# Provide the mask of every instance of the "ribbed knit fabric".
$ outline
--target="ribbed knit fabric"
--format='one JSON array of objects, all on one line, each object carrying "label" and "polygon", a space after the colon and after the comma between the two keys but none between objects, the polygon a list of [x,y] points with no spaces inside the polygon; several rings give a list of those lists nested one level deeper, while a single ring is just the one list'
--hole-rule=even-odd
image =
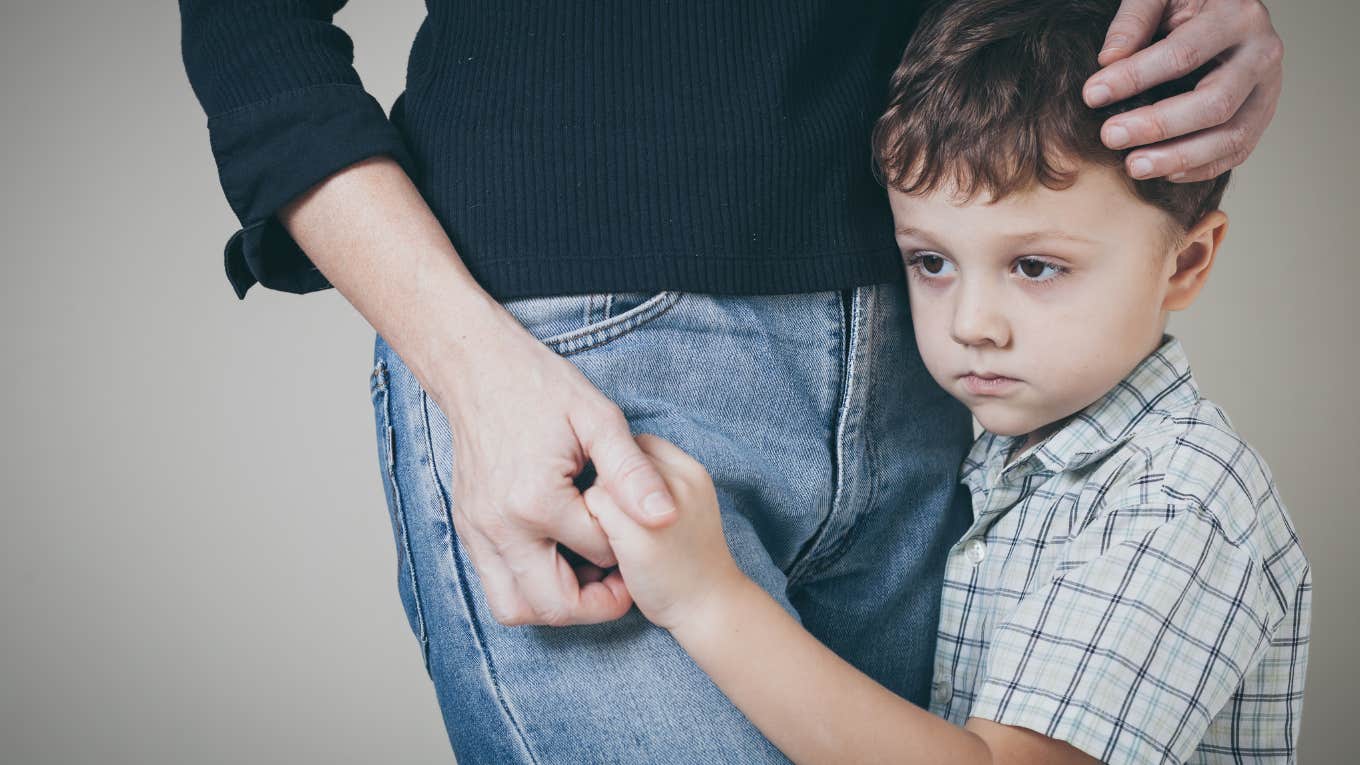
[{"label": "ribbed knit fabric", "polygon": [[242,225],[225,246],[226,273],[240,298],[253,283],[300,294],[330,287],[274,216],[278,208],[327,176],[366,157],[387,153],[413,178],[478,282],[497,299],[572,293],[667,289],[735,294],[801,292],[848,287],[902,277],[885,194],[873,176],[868,137],[893,67],[919,12],[916,2],[808,0],[633,0],[475,3],[431,0],[408,57],[406,88],[388,113],[364,89],[354,68],[351,38],[331,21],[345,0],[181,0],[182,50],[188,78],[203,109],[224,193]]}]

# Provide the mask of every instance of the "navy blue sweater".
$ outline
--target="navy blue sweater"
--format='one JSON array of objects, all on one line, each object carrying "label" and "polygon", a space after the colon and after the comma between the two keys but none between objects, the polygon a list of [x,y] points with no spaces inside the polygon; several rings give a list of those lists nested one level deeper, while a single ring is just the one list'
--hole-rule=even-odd
[{"label": "navy blue sweater", "polygon": [[240,299],[252,284],[302,294],[331,286],[274,216],[278,208],[327,176],[368,156],[390,155],[409,173],[477,281],[496,298],[664,289],[735,294],[798,292],[832,289],[902,278],[885,195],[873,176],[868,137],[891,72],[920,9],[908,0],[596,0],[427,0],[428,15],[416,33],[407,63],[406,88],[387,112],[360,84],[349,36],[331,21],[346,0],[181,0],[182,52],[188,79],[206,115],[210,142],[223,190],[241,225],[225,246],[226,272]]}]

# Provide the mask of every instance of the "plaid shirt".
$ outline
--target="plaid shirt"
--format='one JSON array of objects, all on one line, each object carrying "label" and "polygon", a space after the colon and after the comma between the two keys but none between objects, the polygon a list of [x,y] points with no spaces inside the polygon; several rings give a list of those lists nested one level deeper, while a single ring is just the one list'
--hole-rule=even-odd
[{"label": "plaid shirt", "polygon": [[982,433],[960,471],[973,497],[974,523],[948,556],[942,600],[931,711],[959,725],[972,716],[1035,730],[1109,762],[1134,763],[1295,760],[1309,638],[1311,573],[1293,527],[1262,457],[1236,434],[1220,407],[1200,397],[1179,340],[1165,335],[1162,344],[1113,389],[1005,467],[1006,457],[1024,438]]}]

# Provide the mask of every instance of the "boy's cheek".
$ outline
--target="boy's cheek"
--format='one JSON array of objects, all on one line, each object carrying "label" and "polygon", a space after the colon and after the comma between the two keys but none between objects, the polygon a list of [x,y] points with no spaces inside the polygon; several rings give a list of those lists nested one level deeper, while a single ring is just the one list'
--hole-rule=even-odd
[{"label": "boy's cheek", "polygon": [[947,324],[939,319],[933,310],[923,305],[926,301],[913,301],[911,309],[912,323],[918,351],[928,371],[938,384],[945,388],[945,384],[941,378],[941,371],[947,366],[949,347],[952,342]]}]

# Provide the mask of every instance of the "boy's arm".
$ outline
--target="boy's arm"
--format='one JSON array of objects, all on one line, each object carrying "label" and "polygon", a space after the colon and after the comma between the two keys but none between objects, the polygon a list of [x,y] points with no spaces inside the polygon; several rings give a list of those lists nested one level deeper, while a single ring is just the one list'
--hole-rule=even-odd
[{"label": "boy's arm", "polygon": [[705,611],[671,629],[674,637],[740,710],[782,751],[796,763],[854,762],[859,763],[1095,763],[1094,759],[1074,747],[1030,730],[974,719],[963,729],[935,716],[889,691],[820,643],[754,582],[745,579],[741,585],[709,600]]}]

